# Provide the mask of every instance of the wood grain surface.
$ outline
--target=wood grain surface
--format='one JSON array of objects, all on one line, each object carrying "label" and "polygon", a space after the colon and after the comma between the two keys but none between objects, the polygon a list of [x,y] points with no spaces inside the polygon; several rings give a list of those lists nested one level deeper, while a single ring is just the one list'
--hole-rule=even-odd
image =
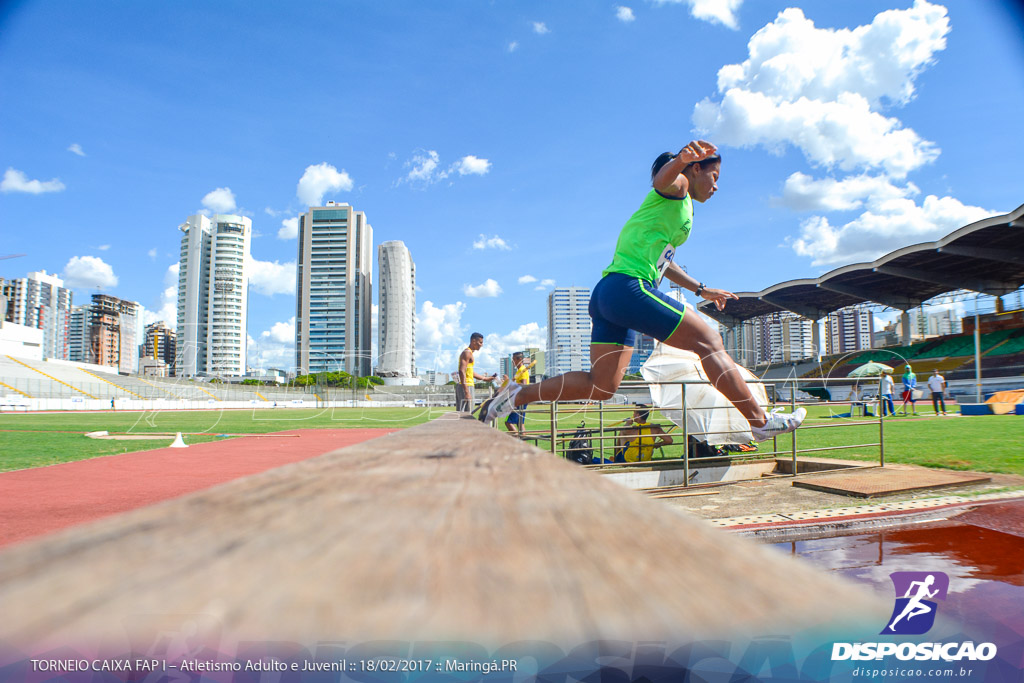
[{"label": "wood grain surface", "polygon": [[497,644],[525,639],[567,643],[603,638],[642,640],[792,632],[867,620],[868,628],[879,628],[889,611],[867,591],[649,499],[468,418],[450,414],[423,425],[7,549],[0,553],[0,641],[38,645],[94,638],[122,639],[138,615],[198,614],[217,622],[234,637],[312,642],[327,639],[452,639]]}]

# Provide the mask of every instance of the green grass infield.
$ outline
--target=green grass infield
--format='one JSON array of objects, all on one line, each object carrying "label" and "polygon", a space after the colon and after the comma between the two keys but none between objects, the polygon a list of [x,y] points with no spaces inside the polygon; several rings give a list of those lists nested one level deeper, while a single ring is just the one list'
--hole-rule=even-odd
[{"label": "green grass infield", "polygon": [[[0,471],[29,468],[125,452],[134,452],[166,447],[175,433],[181,431],[190,444],[252,434],[314,428],[404,428],[425,422],[451,410],[446,408],[330,408],[304,409],[13,414],[0,414]],[[1024,475],[1024,415],[935,417],[928,408],[918,417],[886,418],[884,428],[886,463],[904,463],[938,468]],[[841,407],[810,405],[806,426],[828,426],[798,431],[797,442],[799,450],[877,443],[879,439],[878,419],[866,418],[871,424],[855,425],[865,418],[829,417],[845,409]],[[559,404],[556,429],[561,433],[571,432],[582,422],[589,428],[597,428],[602,421],[595,412],[584,412],[578,404]],[[540,448],[548,449],[552,413],[546,403],[529,408],[526,425]],[[878,447],[865,445],[856,448],[816,451],[807,456],[869,461],[878,461]],[[169,434],[167,441],[121,441],[88,439],[85,432],[105,430],[113,434]],[[620,426],[631,410],[609,410],[602,417],[605,428]],[[673,429],[677,443],[664,449],[654,457],[678,458],[682,455],[681,430]],[[779,437],[776,449],[788,453],[791,447],[790,436]],[[669,428],[673,425],[655,410],[651,419]],[[759,445],[760,454],[773,450],[771,441]],[[612,442],[607,440],[605,453],[610,457]]]}]

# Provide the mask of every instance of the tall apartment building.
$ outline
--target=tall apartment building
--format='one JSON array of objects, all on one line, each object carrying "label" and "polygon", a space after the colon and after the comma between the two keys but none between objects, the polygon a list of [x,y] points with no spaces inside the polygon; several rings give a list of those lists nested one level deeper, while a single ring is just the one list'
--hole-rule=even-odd
[{"label": "tall apartment building", "polygon": [[377,376],[416,378],[415,357],[415,323],[416,307],[415,284],[415,266],[408,248],[400,241],[387,241],[378,246],[378,353]]},{"label": "tall apartment building", "polygon": [[138,352],[137,323],[140,311],[137,303],[102,294],[94,294],[89,309],[89,362],[100,365],[115,367],[122,373],[135,373],[138,368]]},{"label": "tall apartment building", "polygon": [[43,330],[42,357],[65,360],[69,358],[69,341],[68,336],[72,303],[72,291],[63,287],[63,279],[45,271],[29,272],[26,277],[0,281],[0,290],[6,301],[6,309],[3,313],[6,320],[13,323]]},{"label": "tall apartment building", "polygon": [[963,333],[962,322],[955,310],[949,309],[928,315],[928,331],[930,336],[935,335],[942,336],[946,335],[959,334]]},{"label": "tall apartment building", "polygon": [[547,376],[546,356],[545,351],[537,347],[526,347],[524,350],[524,355],[527,359],[531,359],[536,362],[531,370],[531,382]]},{"label": "tall apartment building", "polygon": [[179,228],[183,233],[181,242],[177,310],[177,356],[175,360],[175,374],[181,378],[199,375],[240,376],[245,374],[248,284],[247,269],[250,253],[252,225],[248,217],[218,213],[210,217],[198,214],[190,216]]},{"label": "tall apartment building", "polygon": [[142,351],[142,357],[159,360],[171,367],[174,366],[176,354],[176,333],[168,327],[164,321],[158,321],[145,327]]},{"label": "tall apartment building", "polygon": [[547,366],[548,376],[560,374],[571,371],[589,371],[590,367],[589,348],[591,325],[591,319],[588,312],[590,289],[582,287],[554,288],[548,297],[548,333]]},{"label": "tall apartment building", "polygon": [[642,366],[652,353],[657,342],[655,338],[637,331],[632,355],[628,367],[628,372],[631,374],[639,373]]},{"label": "tall apartment building", "polygon": [[514,377],[511,355],[505,355],[499,359],[499,371],[498,369],[499,379],[503,376],[508,376],[510,379]]},{"label": "tall apartment building", "polygon": [[748,368],[753,368],[758,364],[759,360],[756,326],[752,321],[746,320],[734,325],[719,324],[719,328],[726,351],[738,364]]},{"label": "tall apartment building", "polygon": [[69,317],[68,343],[69,347],[68,360],[73,361],[87,363],[91,362],[90,324],[91,304],[73,306]]},{"label": "tall apartment building", "polygon": [[787,311],[782,311],[755,318],[750,321],[752,327],[755,364],[789,362],[796,362],[815,357],[817,353],[813,340],[813,326],[815,322]]},{"label": "tall apartment building", "polygon": [[299,216],[296,294],[295,348],[297,372],[305,374],[326,371],[345,371],[358,376],[368,376],[371,371],[371,361],[373,231],[364,214],[346,203],[327,202],[326,206],[309,208],[306,214]]},{"label": "tall apartment building", "polygon": [[826,355],[847,353],[872,348],[873,326],[873,314],[867,306],[856,305],[840,309],[828,315],[826,319]]}]

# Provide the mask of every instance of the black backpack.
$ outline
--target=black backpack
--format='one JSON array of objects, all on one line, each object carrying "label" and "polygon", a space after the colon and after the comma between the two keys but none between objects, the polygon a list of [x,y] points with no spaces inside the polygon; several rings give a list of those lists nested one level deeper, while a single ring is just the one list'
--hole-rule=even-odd
[{"label": "black backpack", "polygon": [[568,447],[565,452],[566,459],[582,465],[588,465],[592,463],[593,459],[593,449],[590,437],[594,432],[584,429],[585,422],[581,422],[579,427],[575,433],[573,439],[569,441]]}]

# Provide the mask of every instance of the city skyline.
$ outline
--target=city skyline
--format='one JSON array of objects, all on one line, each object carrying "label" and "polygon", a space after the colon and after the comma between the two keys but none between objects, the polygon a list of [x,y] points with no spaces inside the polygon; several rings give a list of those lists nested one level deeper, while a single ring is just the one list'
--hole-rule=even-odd
[{"label": "city skyline", "polygon": [[[693,235],[676,257],[696,278],[733,291],[754,290],[935,237],[990,213],[1006,213],[1022,203],[1016,114],[1024,104],[1024,56],[1019,15],[1010,3],[887,1],[788,4],[771,0],[701,5],[645,2],[606,8],[588,4],[444,7],[303,4],[237,13],[229,4],[184,2],[172,8],[86,2],[64,7],[29,0],[0,10],[0,84],[20,97],[0,111],[0,213],[7,255],[28,255],[0,262],[0,276],[11,280],[42,269],[64,278],[81,304],[96,290],[142,304],[147,322],[175,323],[178,247],[176,227],[187,215],[229,213],[248,217],[253,228],[247,344],[249,366],[293,366],[297,217],[329,200],[352,203],[372,217],[379,241],[403,240],[417,259],[417,366],[448,373],[471,330],[486,334],[480,367],[496,371],[499,358],[520,347],[546,347],[545,299],[553,287],[593,287],[612,254],[618,231],[648,189],[647,170],[656,154],[703,134],[724,152],[720,192],[696,211]],[[661,71],[667,35],[679,36],[688,48],[679,59],[685,85],[667,87]],[[309,41],[335,46],[315,58],[290,46]],[[226,46],[214,27],[227,25],[246,40]],[[310,105],[295,106],[294,93],[309,85]],[[339,21],[346,26],[347,41],[330,41]],[[876,328],[894,320],[876,314]]]}]

